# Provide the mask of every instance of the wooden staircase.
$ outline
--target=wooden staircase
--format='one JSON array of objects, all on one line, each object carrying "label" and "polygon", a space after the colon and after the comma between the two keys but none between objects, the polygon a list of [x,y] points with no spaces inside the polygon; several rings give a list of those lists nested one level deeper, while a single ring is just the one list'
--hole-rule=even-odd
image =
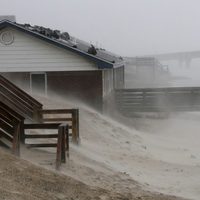
[{"label": "wooden staircase", "polygon": [[[78,109],[63,109],[43,110],[43,105],[35,99],[8,80],[0,75],[0,144],[9,148],[16,155],[20,155],[20,143],[23,143],[32,148],[36,148],[53,147],[57,148],[56,165],[57,170],[62,162],[65,162],[65,152],[67,152],[67,156],[69,156],[69,136],[71,136],[73,143],[78,144],[79,140],[79,113]],[[26,134],[27,129],[55,129],[58,131],[54,134]],[[36,140],[40,138],[57,139],[55,143],[48,142],[41,144],[34,143],[27,145],[26,139]],[[28,124],[23,122],[26,120],[32,122]]]},{"label": "wooden staircase", "polygon": [[15,85],[11,82],[5,78],[1,75],[0,76],[0,101],[7,105],[18,113],[25,117],[27,119],[34,121],[40,121],[41,117],[41,113],[39,112],[42,110],[42,106],[44,106],[28,94]]},{"label": "wooden staircase", "polygon": [[0,143],[4,146],[10,149],[13,153],[14,154],[19,156],[20,154],[20,137],[23,130],[24,118],[23,116],[22,116],[6,105],[4,103],[0,102]]}]

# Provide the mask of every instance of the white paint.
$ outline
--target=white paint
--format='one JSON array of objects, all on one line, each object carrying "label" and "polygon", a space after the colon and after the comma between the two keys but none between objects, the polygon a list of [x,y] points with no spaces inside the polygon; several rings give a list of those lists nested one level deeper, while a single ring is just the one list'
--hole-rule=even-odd
[{"label": "white paint", "polygon": [[16,30],[9,28],[4,28],[0,33],[0,34],[5,31],[11,31],[14,35],[14,42],[9,45],[5,45],[0,42],[0,72],[19,72],[50,71],[68,71],[91,70],[96,70],[98,69],[95,63],[71,52],[55,46],[44,41]]}]

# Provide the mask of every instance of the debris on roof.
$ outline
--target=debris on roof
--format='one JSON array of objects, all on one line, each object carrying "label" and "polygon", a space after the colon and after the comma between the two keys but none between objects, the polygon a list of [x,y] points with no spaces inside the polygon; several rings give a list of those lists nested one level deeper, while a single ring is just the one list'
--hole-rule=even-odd
[{"label": "debris on roof", "polygon": [[97,53],[96,49],[92,44],[88,49],[88,53],[94,55],[98,54]]},{"label": "debris on roof", "polygon": [[118,63],[123,62],[123,58],[119,56],[107,51],[104,49],[95,47],[95,46],[91,44],[76,38],[72,36],[70,36],[68,32],[62,32],[58,30],[54,30],[49,28],[46,28],[42,26],[32,26],[29,24],[22,24],[16,23],[17,25],[22,27],[30,31],[43,35],[47,37],[55,40],[71,47],[76,48],[81,51],[89,54],[94,55],[94,56],[112,63]]}]

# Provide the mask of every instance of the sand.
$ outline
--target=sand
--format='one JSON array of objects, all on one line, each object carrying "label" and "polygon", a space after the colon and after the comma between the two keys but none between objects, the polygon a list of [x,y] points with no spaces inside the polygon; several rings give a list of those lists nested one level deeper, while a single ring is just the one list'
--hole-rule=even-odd
[{"label": "sand", "polygon": [[[77,107],[79,104],[80,112],[80,128],[81,142],[79,146],[74,145],[70,143],[70,157],[65,165],[63,164],[59,173],[79,181],[90,187],[97,187],[111,192],[120,194],[129,199],[141,198],[142,199],[178,199],[178,196],[187,199],[200,199],[200,163],[199,136],[200,125],[198,120],[200,115],[191,113],[171,116],[165,119],[154,119],[144,118],[129,120],[124,118],[120,120],[123,124],[104,116],[85,106],[77,103],[72,104],[62,100],[58,100],[39,98],[48,108],[56,108]],[[47,151],[41,150],[26,150],[22,151],[22,158],[49,170],[55,171],[55,153],[52,149]],[[169,197],[166,195],[174,195]]]},{"label": "sand", "polygon": [[66,176],[60,175],[59,173],[55,173],[33,165],[33,164],[23,160],[18,159],[5,152],[5,150],[0,149],[0,178],[0,200],[44,200],[48,199],[57,200],[93,200],[113,199],[120,200],[126,199],[122,195],[115,193],[99,188],[91,187],[78,181]]}]

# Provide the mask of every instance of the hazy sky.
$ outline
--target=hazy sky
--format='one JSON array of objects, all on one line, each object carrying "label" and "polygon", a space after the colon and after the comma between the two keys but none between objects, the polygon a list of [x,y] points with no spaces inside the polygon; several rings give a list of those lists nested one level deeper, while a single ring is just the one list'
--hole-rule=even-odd
[{"label": "hazy sky", "polygon": [[196,50],[200,50],[200,0],[0,0],[0,15],[16,15],[18,23],[29,23],[33,25],[40,25],[69,32],[69,34],[94,44],[98,43],[100,46],[123,56],[130,56],[152,54],[171,52]]}]

